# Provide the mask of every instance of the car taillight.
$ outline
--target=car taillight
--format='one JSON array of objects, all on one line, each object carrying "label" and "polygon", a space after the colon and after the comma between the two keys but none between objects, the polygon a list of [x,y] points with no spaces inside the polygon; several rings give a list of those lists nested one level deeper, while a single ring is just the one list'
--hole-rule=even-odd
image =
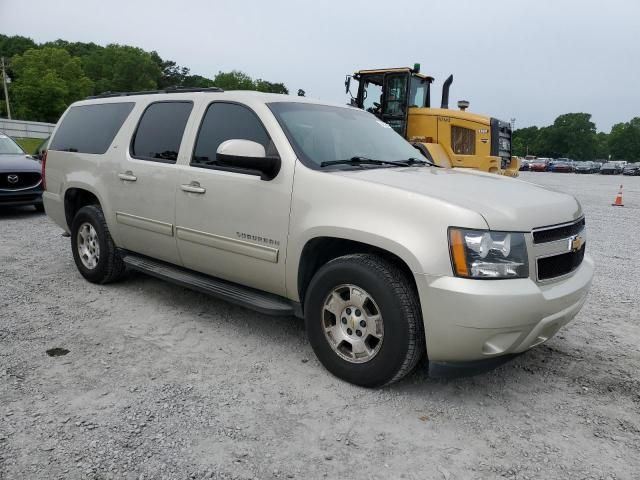
[{"label": "car taillight", "polygon": [[43,190],[46,190],[46,179],[45,172],[46,174],[46,169],[47,151],[45,150],[42,155],[41,166],[41,174],[43,185]]}]

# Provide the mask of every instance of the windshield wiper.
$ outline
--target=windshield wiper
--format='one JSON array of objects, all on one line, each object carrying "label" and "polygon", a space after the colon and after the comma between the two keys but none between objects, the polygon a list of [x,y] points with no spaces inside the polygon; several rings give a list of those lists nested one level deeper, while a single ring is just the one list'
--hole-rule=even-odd
[{"label": "windshield wiper", "polygon": [[411,157],[405,160],[389,162],[397,165],[406,166],[421,165],[425,165],[439,167],[439,166],[430,160],[426,159],[422,159]]},{"label": "windshield wiper", "polygon": [[345,159],[325,161],[320,164],[320,168],[329,166],[346,164],[347,165],[354,165],[369,164],[376,165],[395,164],[394,162],[379,160],[371,159],[366,157],[358,156],[354,156],[349,159]]}]

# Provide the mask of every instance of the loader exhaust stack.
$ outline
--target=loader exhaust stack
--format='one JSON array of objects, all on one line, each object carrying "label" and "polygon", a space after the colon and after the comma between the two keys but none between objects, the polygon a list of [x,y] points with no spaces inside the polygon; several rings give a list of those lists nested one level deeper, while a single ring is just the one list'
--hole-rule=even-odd
[{"label": "loader exhaust stack", "polygon": [[443,84],[442,96],[441,107],[443,109],[448,109],[449,97],[449,90],[451,85],[453,81],[453,75],[450,75],[445,81]]}]

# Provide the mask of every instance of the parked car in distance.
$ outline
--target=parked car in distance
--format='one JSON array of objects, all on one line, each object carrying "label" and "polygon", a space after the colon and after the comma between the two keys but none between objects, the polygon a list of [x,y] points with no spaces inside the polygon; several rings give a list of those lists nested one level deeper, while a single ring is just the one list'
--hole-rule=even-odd
[{"label": "parked car in distance", "polygon": [[640,163],[630,163],[632,164],[627,164],[623,169],[623,175],[632,176],[640,176]]},{"label": "parked car in distance", "polygon": [[558,160],[554,162],[550,168],[550,171],[558,173],[570,173],[574,171],[574,167],[572,163],[567,161],[564,161]]},{"label": "parked car in distance", "polygon": [[390,127],[365,111],[288,95],[203,90],[99,97],[74,103],[63,115],[52,136],[45,162],[45,208],[51,219],[70,234],[71,252],[78,270],[88,281],[103,284],[120,279],[129,267],[268,314],[304,317],[309,341],[321,363],[335,376],[370,388],[397,381],[411,371],[426,353],[432,374],[454,367],[465,370],[487,368],[546,341],[575,317],[584,303],[593,276],[593,261],[585,252],[585,221],[581,205],[573,196],[510,178],[475,171],[437,167]]},{"label": "parked car in distance", "polygon": [[529,166],[529,170],[531,171],[542,172],[547,171],[548,165],[548,159],[537,159],[530,162]]},{"label": "parked car in distance", "polygon": [[589,174],[598,172],[599,168],[595,162],[589,161],[583,161],[578,163],[577,161],[574,169],[575,173]]},{"label": "parked car in distance", "polygon": [[43,190],[41,172],[41,163],[25,153],[23,149],[9,136],[0,133],[0,206],[19,206],[32,205],[40,212],[44,211],[42,196]]},{"label": "parked car in distance", "polygon": [[617,163],[613,162],[608,162],[602,166],[599,173],[601,174],[610,175],[614,175],[621,174],[623,170],[623,167]]},{"label": "parked car in distance", "polygon": [[531,161],[526,159],[522,159],[521,162],[519,169],[521,171],[528,171]]}]

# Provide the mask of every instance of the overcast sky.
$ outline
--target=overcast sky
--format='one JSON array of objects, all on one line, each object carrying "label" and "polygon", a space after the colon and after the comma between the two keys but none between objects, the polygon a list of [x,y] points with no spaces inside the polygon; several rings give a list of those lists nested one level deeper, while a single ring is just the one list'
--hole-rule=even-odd
[{"label": "overcast sky", "polygon": [[612,124],[640,115],[640,0],[408,0],[327,1],[317,0],[151,0],[0,0],[0,34],[29,36],[39,43],[60,38],[71,41],[127,44],[158,52],[161,57],[190,68],[192,73],[213,77],[218,71],[241,70],[257,78],[284,83],[292,93],[303,87],[308,96],[344,103],[344,75],[362,68],[422,65],[422,72],[436,76],[435,99],[439,99],[442,82],[450,72],[454,74],[450,105],[461,98],[471,101],[471,110],[508,120],[516,117],[516,127],[550,124],[559,113],[590,112],[599,130],[609,131]]}]

